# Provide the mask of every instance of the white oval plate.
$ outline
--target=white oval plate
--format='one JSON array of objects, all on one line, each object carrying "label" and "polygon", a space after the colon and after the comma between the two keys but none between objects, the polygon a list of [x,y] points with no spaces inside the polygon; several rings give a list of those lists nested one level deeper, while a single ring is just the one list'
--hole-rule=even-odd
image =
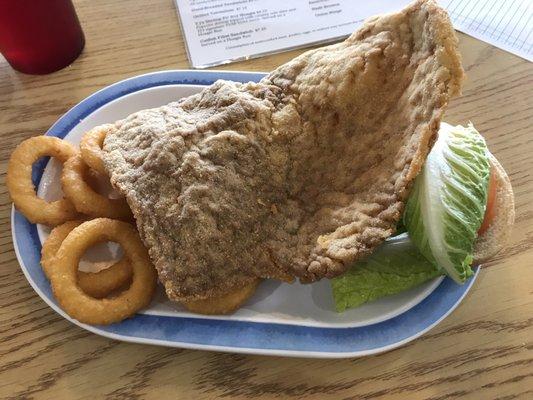
[{"label": "white oval plate", "polygon": [[[231,316],[204,316],[190,313],[166,299],[161,287],[150,306],[135,317],[107,327],[88,326],[71,319],[59,309],[39,266],[39,254],[41,245],[48,233],[47,227],[31,225],[21,214],[13,211],[13,237],[19,261],[30,283],[47,303],[71,321],[96,333],[123,340],[190,348],[205,348],[238,352],[326,357],[344,357],[371,354],[396,347],[418,336],[447,315],[461,300],[473,283],[474,278],[461,287],[448,279],[438,278],[411,290],[373,302],[340,314],[335,312],[329,282],[325,280],[311,285],[288,284],[265,280],[246,305]],[[197,92],[217,79],[226,79],[244,82],[259,80],[264,74],[254,73],[209,71],[166,71],[132,78],[107,87],[84,100],[59,119],[47,134],[64,138],[77,145],[83,133],[96,125],[115,121],[141,109],[159,106]],[[53,161],[45,165],[39,162],[34,169],[34,178],[39,184],[39,194],[50,201],[61,196],[59,181],[60,166]],[[115,248],[101,248],[88,257],[100,257],[104,254],[116,254]],[[409,321],[407,329],[403,321]],[[376,335],[376,328],[382,334]],[[368,337],[370,331],[374,337]]]}]

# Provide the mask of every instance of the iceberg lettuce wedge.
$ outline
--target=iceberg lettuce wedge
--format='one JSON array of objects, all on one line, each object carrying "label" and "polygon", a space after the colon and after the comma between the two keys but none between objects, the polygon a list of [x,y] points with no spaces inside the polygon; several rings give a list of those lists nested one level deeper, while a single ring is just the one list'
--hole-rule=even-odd
[{"label": "iceberg lettuce wedge", "polygon": [[484,139],[471,124],[467,127],[457,126],[441,123],[438,139],[433,147],[421,172],[416,179],[403,216],[403,222],[413,242],[430,262],[437,267],[442,269],[458,283],[463,283],[472,273],[470,266],[473,260],[473,245],[485,214],[490,167],[487,147]]}]

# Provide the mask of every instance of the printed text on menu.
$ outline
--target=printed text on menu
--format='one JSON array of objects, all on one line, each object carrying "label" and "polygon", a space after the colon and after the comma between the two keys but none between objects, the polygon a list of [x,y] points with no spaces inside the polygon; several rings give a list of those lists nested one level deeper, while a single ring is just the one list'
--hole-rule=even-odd
[{"label": "printed text on menu", "polygon": [[350,34],[366,16],[379,12],[379,5],[368,5],[358,4],[356,11],[352,0],[271,0],[267,1],[257,0],[176,0],[188,46],[189,57],[194,67],[202,67],[219,64],[233,60],[251,57],[263,54],[344,37]]}]

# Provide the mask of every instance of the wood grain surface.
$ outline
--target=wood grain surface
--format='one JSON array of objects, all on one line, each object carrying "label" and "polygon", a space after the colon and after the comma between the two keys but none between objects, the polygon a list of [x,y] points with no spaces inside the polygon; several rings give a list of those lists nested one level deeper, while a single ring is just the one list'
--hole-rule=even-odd
[{"label": "wood grain surface", "polygon": [[[194,399],[231,398],[248,399],[271,398],[342,399],[533,399],[533,182],[531,178],[533,151],[533,65],[524,60],[459,33],[461,51],[468,78],[462,97],[454,100],[445,118],[452,123],[474,122],[510,175],[516,195],[517,222],[507,251],[493,260],[482,272],[472,291],[453,314],[426,335],[404,347],[381,355],[361,359],[333,360],[295,359],[183,350],[118,342],[99,337],[69,323],[50,309],[31,288],[21,272],[13,250],[10,228],[10,201],[5,185],[6,164],[12,150],[21,140],[44,133],[57,118],[88,95],[116,81],[147,72],[189,67],[174,6],[171,0],[118,0],[76,0],[76,6],[86,35],[87,45],[80,58],[71,67],[47,76],[31,76],[17,73],[1,58],[0,65],[0,397],[7,399]],[[221,67],[225,69],[268,71],[301,52],[293,51]]]}]

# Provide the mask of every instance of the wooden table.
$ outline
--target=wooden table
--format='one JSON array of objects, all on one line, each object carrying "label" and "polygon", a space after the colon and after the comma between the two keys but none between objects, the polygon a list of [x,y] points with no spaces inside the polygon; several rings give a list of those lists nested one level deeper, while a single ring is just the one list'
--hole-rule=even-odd
[{"label": "wooden table", "polygon": [[[531,128],[533,121],[533,65],[524,60],[464,35],[459,35],[464,64],[468,77],[462,97],[453,101],[446,118],[449,122],[465,124],[470,119],[486,137],[491,148],[509,172],[516,194],[517,222],[507,251],[492,261],[484,270],[464,303],[440,325],[421,338],[400,349],[368,358],[345,360],[321,360],[237,355],[121,343],[96,336],[69,323],[49,308],[31,288],[21,272],[13,250],[10,229],[10,201],[4,184],[7,160],[14,147],[25,138],[45,132],[55,120],[83,98],[116,81],[151,71],[188,68],[186,53],[172,0],[142,1],[76,0],[76,6],[86,34],[87,44],[83,54],[72,66],[51,75],[29,76],[14,72],[3,59],[0,63],[0,225],[0,397],[27,399],[122,399],[215,398],[222,396],[242,398],[383,399],[448,399],[462,396],[473,399],[533,399],[533,198],[533,135]],[[268,71],[297,55],[299,50],[221,67],[225,69]]]}]

